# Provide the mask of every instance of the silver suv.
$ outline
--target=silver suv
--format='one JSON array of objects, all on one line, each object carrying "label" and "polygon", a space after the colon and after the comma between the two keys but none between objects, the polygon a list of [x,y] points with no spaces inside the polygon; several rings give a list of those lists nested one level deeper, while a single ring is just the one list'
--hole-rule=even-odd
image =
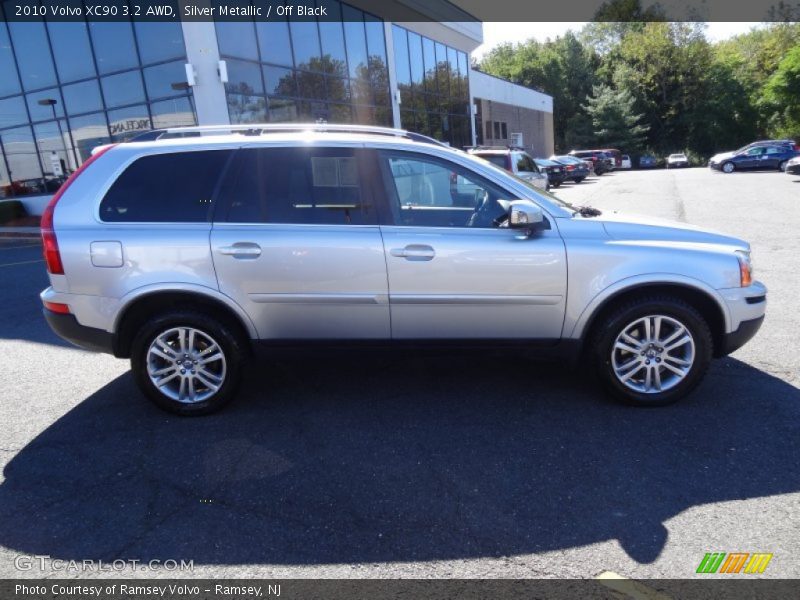
[{"label": "silver suv", "polygon": [[45,317],[55,332],[79,346],[129,359],[138,385],[159,406],[180,414],[204,414],[219,408],[235,395],[243,363],[257,342],[276,344],[355,341],[375,343],[499,343],[573,359],[582,375],[594,370],[607,390],[619,399],[638,405],[664,405],[686,395],[700,382],[711,360],[739,348],[757,332],[765,315],[766,287],[752,280],[749,247],[745,241],[675,223],[633,219],[569,205],[486,162],[412,133],[390,129],[327,125],[249,126],[154,131],[135,141],[100,148],[53,198],[42,220],[44,250],[51,284],[41,295]]}]

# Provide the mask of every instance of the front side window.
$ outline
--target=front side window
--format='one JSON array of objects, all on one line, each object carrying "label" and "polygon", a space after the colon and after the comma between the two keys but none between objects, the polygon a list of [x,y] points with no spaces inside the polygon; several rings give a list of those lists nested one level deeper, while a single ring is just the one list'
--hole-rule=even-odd
[{"label": "front side window", "polygon": [[223,219],[233,223],[259,223],[358,225],[374,223],[374,210],[363,200],[356,152],[350,148],[260,148],[241,150],[228,179],[223,186],[226,210]]},{"label": "front side window", "polygon": [[380,156],[381,166],[386,182],[386,190],[394,224],[407,226],[492,228],[499,226],[506,212],[497,200],[511,199],[508,193],[469,170],[450,162],[432,157],[409,153],[382,152]]},{"label": "front side window", "polygon": [[216,150],[159,154],[142,157],[133,162],[112,185],[100,205],[100,219],[106,222],[205,222],[208,218],[215,186],[224,169],[230,156],[230,150]]}]

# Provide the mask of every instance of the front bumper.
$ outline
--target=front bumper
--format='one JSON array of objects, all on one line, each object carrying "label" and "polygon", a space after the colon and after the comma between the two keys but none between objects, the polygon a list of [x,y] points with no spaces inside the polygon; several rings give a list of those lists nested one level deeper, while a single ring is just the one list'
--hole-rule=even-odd
[{"label": "front bumper", "polygon": [[800,164],[796,164],[794,165],[788,165],[786,169],[786,173],[792,175],[800,175]]},{"label": "front bumper", "polygon": [[103,330],[81,325],[73,314],[57,313],[43,307],[44,317],[53,331],[62,338],[79,347],[92,351],[113,354],[112,334]]},{"label": "front bumper", "polygon": [[733,288],[718,290],[728,308],[730,320],[729,331],[725,333],[718,348],[715,349],[715,356],[723,356],[733,352],[741,347],[751,339],[758,331],[765,317],[767,301],[767,289],[761,282],[755,282],[749,286],[742,288]]},{"label": "front bumper", "polygon": [[723,338],[721,347],[716,354],[719,356],[725,356],[737,350],[755,336],[763,323],[765,317],[763,315],[755,319],[740,322],[739,327],[734,331],[726,334]]}]

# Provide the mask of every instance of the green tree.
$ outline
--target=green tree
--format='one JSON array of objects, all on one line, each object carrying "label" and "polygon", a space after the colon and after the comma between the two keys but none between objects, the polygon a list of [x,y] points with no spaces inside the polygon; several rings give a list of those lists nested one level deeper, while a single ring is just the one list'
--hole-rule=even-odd
[{"label": "green tree", "polygon": [[599,85],[594,88],[592,96],[588,98],[584,109],[591,120],[594,135],[599,146],[620,148],[630,153],[637,152],[643,147],[649,127],[640,123],[644,115],[635,113],[635,100],[628,90],[622,89],[616,90],[606,85]]},{"label": "green tree", "polygon": [[770,129],[775,135],[792,136],[800,136],[800,44],[788,52],[779,65],[777,69],[770,77],[764,86],[761,104],[770,110]]},{"label": "green tree", "polygon": [[575,137],[568,135],[569,128],[579,120],[583,110],[581,104],[591,92],[596,81],[596,71],[600,63],[597,54],[585,45],[570,31],[566,35],[542,43],[532,40],[516,45],[507,44],[499,46],[488,53],[479,65],[480,70],[530,88],[539,90],[554,97],[554,137],[557,151],[569,150],[569,140]]}]

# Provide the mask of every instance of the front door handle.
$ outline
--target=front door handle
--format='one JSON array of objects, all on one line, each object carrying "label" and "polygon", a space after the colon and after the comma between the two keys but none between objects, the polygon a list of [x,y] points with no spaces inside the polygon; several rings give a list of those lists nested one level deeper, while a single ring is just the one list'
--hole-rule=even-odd
[{"label": "front door handle", "polygon": [[417,244],[413,244],[400,248],[391,249],[390,254],[395,257],[400,257],[412,261],[431,261],[435,256],[435,251],[433,247],[427,245]]},{"label": "front door handle", "polygon": [[258,244],[250,242],[237,242],[229,246],[220,247],[218,250],[220,254],[232,256],[235,258],[244,259],[253,259],[258,257],[262,254],[262,249]]}]

